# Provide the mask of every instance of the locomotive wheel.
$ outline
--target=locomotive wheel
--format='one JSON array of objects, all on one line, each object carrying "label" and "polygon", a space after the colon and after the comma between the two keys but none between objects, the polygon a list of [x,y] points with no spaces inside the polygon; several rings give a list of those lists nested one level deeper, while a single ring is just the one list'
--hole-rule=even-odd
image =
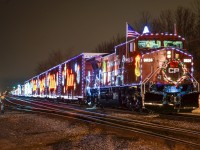
[{"label": "locomotive wheel", "polygon": [[177,113],[179,113],[181,108],[181,107],[180,103],[179,105],[177,105],[173,108],[175,108]]},{"label": "locomotive wheel", "polygon": [[96,104],[96,106],[102,109],[104,109],[104,107],[99,101],[99,99]]},{"label": "locomotive wheel", "polygon": [[138,96],[136,102],[136,106],[135,104],[136,107],[137,112],[138,111],[142,110],[142,97],[140,96]]},{"label": "locomotive wheel", "polygon": [[127,99],[127,104],[126,105],[128,109],[132,111],[133,109],[134,111],[133,105],[133,101],[129,99]]}]

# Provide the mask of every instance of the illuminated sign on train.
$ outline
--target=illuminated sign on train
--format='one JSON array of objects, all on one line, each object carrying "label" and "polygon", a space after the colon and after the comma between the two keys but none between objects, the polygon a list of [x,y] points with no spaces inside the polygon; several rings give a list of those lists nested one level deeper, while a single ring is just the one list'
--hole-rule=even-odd
[{"label": "illuminated sign on train", "polygon": [[67,76],[66,81],[67,79],[66,87],[67,85],[66,89],[69,87],[73,87],[74,85],[74,73],[73,75],[72,69],[67,69]]},{"label": "illuminated sign on train", "polygon": [[51,76],[49,73],[49,89],[56,89],[56,75],[55,74],[51,74]]}]

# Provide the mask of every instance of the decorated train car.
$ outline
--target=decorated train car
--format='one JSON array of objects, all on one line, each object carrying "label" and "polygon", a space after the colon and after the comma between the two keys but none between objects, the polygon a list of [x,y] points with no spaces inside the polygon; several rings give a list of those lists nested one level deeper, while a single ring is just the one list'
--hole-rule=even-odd
[{"label": "decorated train car", "polygon": [[[70,99],[75,100],[79,99],[83,99],[83,98],[85,94],[85,75],[87,68],[85,64],[87,60],[93,58],[97,56],[106,55],[103,53],[83,53],[70,59],[40,74],[26,81],[25,80],[24,89],[24,96],[38,97],[45,98],[55,98]],[[21,95],[18,91],[13,93],[15,95]]]},{"label": "decorated train car", "polygon": [[98,63],[98,67],[94,68],[92,76],[95,76],[95,82],[86,88],[89,89],[92,96],[97,95],[97,99],[113,102],[118,102],[119,105],[127,107],[131,109],[137,109],[143,107],[146,105],[170,105],[177,109],[186,108],[193,108],[198,107],[199,84],[193,76],[194,69],[193,66],[193,56],[187,52],[185,45],[185,39],[175,34],[157,34],[147,33],[139,36],[134,39],[116,46],[115,49],[115,53],[107,55],[100,59],[98,58],[92,61]]},{"label": "decorated train car", "polygon": [[11,92],[12,95],[23,96],[24,96],[25,89],[24,85],[17,85],[16,89],[14,86],[14,88]]},{"label": "decorated train car", "polygon": [[99,104],[103,105],[106,103],[122,106],[137,110],[143,108],[148,105],[158,105],[162,106],[167,105],[172,106],[179,109],[188,107],[193,108],[198,107],[199,84],[194,77],[193,58],[186,49],[185,43],[185,39],[175,34],[169,34],[159,33],[155,34],[149,33],[144,33],[124,43],[122,43],[114,47],[114,53],[109,54],[103,53],[83,53],[70,59],[65,62],[54,67],[40,74],[25,82],[24,87],[24,96],[32,96],[54,98],[77,100],[78,99],[89,104]]}]

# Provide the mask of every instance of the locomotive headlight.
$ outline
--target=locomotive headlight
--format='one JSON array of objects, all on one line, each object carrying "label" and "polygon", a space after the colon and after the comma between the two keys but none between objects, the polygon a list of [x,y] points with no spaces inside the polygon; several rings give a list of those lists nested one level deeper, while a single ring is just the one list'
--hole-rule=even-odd
[{"label": "locomotive headlight", "polygon": [[167,58],[171,58],[171,55],[167,55]]},{"label": "locomotive headlight", "polygon": [[166,51],[168,52],[166,53],[171,55],[171,51]]},{"label": "locomotive headlight", "polygon": [[167,51],[167,58],[171,58],[171,51]]}]

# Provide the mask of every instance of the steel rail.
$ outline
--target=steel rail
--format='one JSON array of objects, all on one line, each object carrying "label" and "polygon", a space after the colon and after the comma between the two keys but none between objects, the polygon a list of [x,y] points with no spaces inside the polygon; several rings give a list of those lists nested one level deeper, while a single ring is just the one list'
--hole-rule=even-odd
[{"label": "steel rail", "polygon": [[[91,116],[91,114],[89,115],[74,113],[63,111],[58,110],[60,109],[47,109],[41,108],[29,107],[21,106],[18,104],[17,105],[17,106],[21,108],[16,108],[19,110],[30,111],[40,111],[52,114],[52,113],[55,114],[63,116],[67,117],[66,116],[66,115],[71,117],[74,118],[84,120],[88,122],[88,121],[93,122],[104,125],[109,125],[109,126],[117,128],[122,129],[129,131],[141,133],[151,135],[162,138],[166,140],[177,141],[183,143],[189,144],[195,146],[200,146],[200,144],[195,143],[193,142],[180,139],[164,135],[156,133],[152,131],[148,131],[146,130],[140,129],[133,127],[130,126],[130,124],[119,124],[119,122],[112,122],[117,120],[106,118],[105,118],[97,116]],[[14,105],[15,105],[13,102],[9,102],[11,103]],[[104,115],[103,115],[104,117],[106,116]]]},{"label": "steel rail", "polygon": [[[173,132],[178,132],[192,134],[196,136],[200,136],[200,132],[191,130],[178,128],[174,127],[170,127],[165,125],[161,125],[147,122],[146,121],[142,121],[134,119],[129,119],[121,118],[109,115],[99,113],[87,111],[73,108],[65,107],[54,104],[42,103],[43,104],[41,105],[38,104],[39,103],[41,104],[41,102],[36,102],[37,104],[35,104],[38,108],[38,106],[44,108],[53,110],[57,111],[62,110],[70,110],[70,111],[78,113],[83,114],[96,118],[103,120],[109,119],[116,122],[117,123],[139,126],[144,126],[142,127],[150,128],[154,129],[156,126],[156,129],[160,129]],[[28,103],[30,104],[30,100]],[[47,105],[45,106],[41,106],[43,105]],[[52,107],[47,107],[50,106]],[[21,99],[20,101],[22,101]],[[34,101],[33,103],[35,103]]]}]

